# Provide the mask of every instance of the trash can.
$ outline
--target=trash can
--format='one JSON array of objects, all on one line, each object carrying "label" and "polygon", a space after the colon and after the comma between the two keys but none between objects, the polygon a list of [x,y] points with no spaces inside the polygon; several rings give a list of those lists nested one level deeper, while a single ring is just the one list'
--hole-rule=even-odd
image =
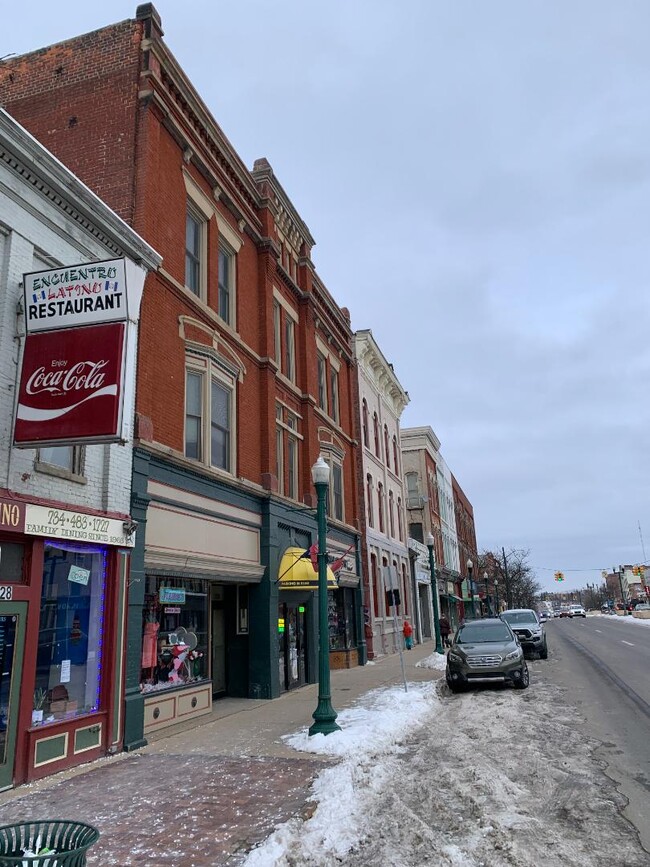
[{"label": "trash can", "polygon": [[98,830],[92,826],[81,822],[66,820],[46,820],[0,826],[0,867],[59,867],[85,867],[87,849],[96,842],[100,835]]}]

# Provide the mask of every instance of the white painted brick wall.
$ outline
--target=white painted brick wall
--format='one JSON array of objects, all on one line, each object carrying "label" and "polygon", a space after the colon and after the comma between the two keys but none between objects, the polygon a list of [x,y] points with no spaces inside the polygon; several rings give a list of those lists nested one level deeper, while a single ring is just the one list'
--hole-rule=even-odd
[{"label": "white painted brick wall", "polygon": [[[17,314],[17,305],[22,296],[22,273],[34,270],[34,256],[44,254],[62,265],[116,257],[115,251],[106,247],[33,187],[0,161],[0,486],[25,496],[51,499],[66,503],[71,508],[88,508],[129,514],[130,508],[132,445],[93,445],[85,447],[84,484],[35,470],[36,452],[32,449],[16,449],[11,446],[13,417],[19,373],[19,360],[24,338],[24,317]],[[123,409],[129,419],[133,417],[133,401]]]}]

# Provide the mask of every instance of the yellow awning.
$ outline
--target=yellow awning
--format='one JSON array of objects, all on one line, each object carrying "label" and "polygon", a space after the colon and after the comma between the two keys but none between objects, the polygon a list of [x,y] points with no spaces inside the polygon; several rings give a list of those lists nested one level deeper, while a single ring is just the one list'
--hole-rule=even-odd
[{"label": "yellow awning", "polygon": [[[280,589],[289,590],[305,590],[314,591],[318,590],[318,575],[313,567],[309,556],[303,556],[305,549],[290,547],[284,553],[281,560],[279,571],[279,576]],[[337,589],[338,586],[336,576],[328,566],[327,573],[327,579],[328,589]]]}]

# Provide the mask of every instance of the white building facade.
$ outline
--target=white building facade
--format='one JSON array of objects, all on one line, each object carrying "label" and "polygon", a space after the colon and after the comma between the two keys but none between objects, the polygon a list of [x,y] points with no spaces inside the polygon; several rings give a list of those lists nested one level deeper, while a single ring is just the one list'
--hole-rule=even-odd
[{"label": "white building facade", "polygon": [[[160,256],[10,116],[0,108],[0,436],[0,646],[5,656],[0,662],[4,750],[0,749],[0,789],[38,778],[119,748],[122,726],[123,641],[129,559],[135,529],[130,519],[132,447],[128,439],[122,443],[14,448],[12,442],[25,333],[23,274],[122,258],[131,270],[138,303],[147,271],[159,267]],[[131,361],[124,388],[123,416],[133,430],[137,306],[125,324]],[[63,350],[60,358],[47,363],[67,372]],[[93,413],[94,401],[83,411]],[[52,331],[54,342],[62,332]]]},{"label": "white building facade", "polygon": [[414,618],[413,582],[407,540],[405,498],[402,477],[400,433],[400,418],[410,398],[396,377],[392,366],[385,358],[370,330],[356,331],[354,342],[359,374],[359,396],[362,449],[362,487],[365,514],[364,589],[364,617],[369,659],[395,652],[402,640],[403,622]]}]

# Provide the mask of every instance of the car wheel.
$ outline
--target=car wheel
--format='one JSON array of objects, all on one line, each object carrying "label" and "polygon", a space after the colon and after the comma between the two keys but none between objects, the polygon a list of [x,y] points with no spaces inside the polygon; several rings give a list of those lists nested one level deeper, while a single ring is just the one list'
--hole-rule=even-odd
[{"label": "car wheel", "polygon": [[521,670],[521,677],[517,680],[514,681],[514,687],[517,689],[524,689],[528,688],[529,684],[529,675],[528,668],[526,664],[524,664]]},{"label": "car wheel", "polygon": [[464,691],[465,687],[463,683],[457,682],[447,679],[447,684],[449,688],[452,693],[459,693]]},{"label": "car wheel", "polygon": [[548,659],[548,648],[546,644],[545,643],[542,649],[541,649],[539,654],[540,658],[540,659],[544,660]]}]

